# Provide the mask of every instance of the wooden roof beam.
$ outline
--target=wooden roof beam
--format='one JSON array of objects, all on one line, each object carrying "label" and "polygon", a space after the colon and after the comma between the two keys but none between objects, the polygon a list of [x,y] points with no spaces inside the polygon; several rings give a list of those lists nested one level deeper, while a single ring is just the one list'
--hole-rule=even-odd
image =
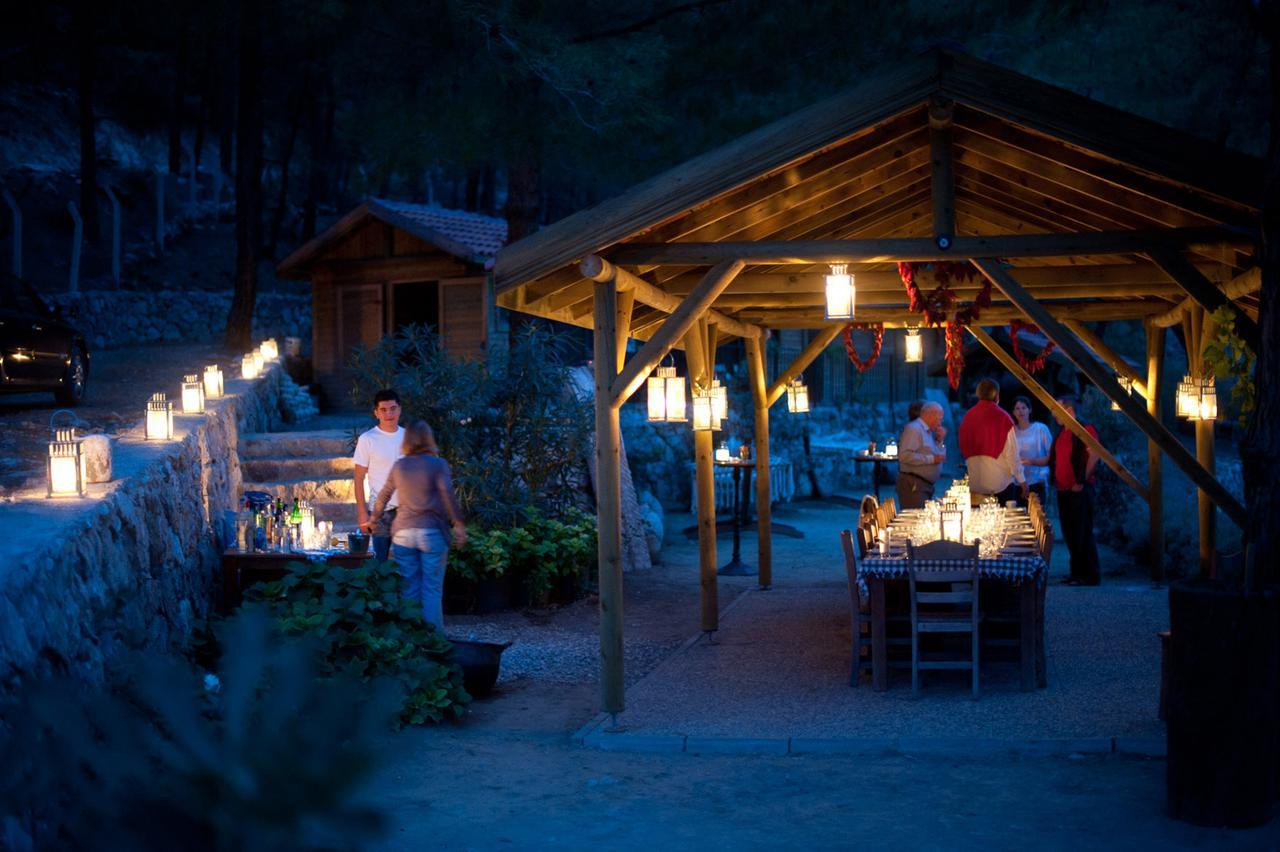
[{"label": "wooden roof beam", "polygon": [[1260,333],[1258,325],[1237,306],[1220,290],[1201,274],[1193,265],[1174,250],[1163,247],[1150,253],[1151,257],[1162,270],[1184,290],[1191,299],[1210,313],[1225,305],[1230,306],[1236,318],[1236,331],[1255,353],[1260,352]]},{"label": "wooden roof beam", "polygon": [[769,387],[766,394],[767,405],[771,406],[785,393],[786,385],[801,374],[816,358],[820,356],[845,327],[842,323],[820,329],[815,337],[793,361],[775,380]]},{"label": "wooden roof beam", "polygon": [[[672,315],[679,311],[683,302],[681,297],[673,295],[596,255],[590,255],[580,263],[579,270],[584,277],[593,281],[616,279],[619,288],[633,291],[636,301]],[[716,311],[711,311],[709,317],[717,326],[720,331],[743,338],[760,337],[764,332],[760,327],[745,324]]]},{"label": "wooden roof beam", "polygon": [[[1261,287],[1261,271],[1258,266],[1244,272],[1222,285],[1221,290],[1226,297],[1234,301],[1248,295],[1258,292]],[[1153,325],[1160,328],[1166,328],[1180,324],[1183,316],[1196,302],[1189,296],[1167,312],[1152,318]]]},{"label": "wooden roof beam", "polygon": [[[1140,319],[1164,312],[1171,304],[1164,299],[1138,300],[1097,300],[1086,302],[1049,302],[1041,303],[1052,316],[1062,319],[1070,317],[1088,321],[1105,320]],[[822,307],[794,309],[781,308],[756,310],[744,309],[737,314],[739,319],[772,328],[817,328],[829,325]],[[858,307],[856,321],[921,325],[922,314],[909,312],[906,306]],[[998,304],[981,311],[981,323],[985,325],[1002,325],[1013,319],[1028,319],[1021,308],[1013,304]]]},{"label": "wooden roof beam", "polygon": [[609,260],[618,265],[712,265],[727,260],[740,260],[748,264],[794,264],[950,260],[993,257],[1054,257],[1141,253],[1175,250],[1199,244],[1252,244],[1252,238],[1214,226],[1149,231],[1108,231],[956,238],[951,250],[939,250],[931,238],[889,238],[857,240],[734,242],[653,244],[636,243],[620,245],[611,252]]},{"label": "wooden roof beam", "polygon": [[955,192],[951,128],[953,115],[953,103],[949,100],[934,96],[929,104],[929,128],[931,168],[932,221],[934,241],[939,249],[948,249],[956,232],[955,221]]},{"label": "wooden roof beam", "polygon": [[1243,528],[1247,513],[1236,497],[1209,472],[1198,461],[1164,425],[1149,414],[1145,405],[1123,391],[1112,375],[1090,355],[1082,342],[1077,339],[1042,305],[1030,296],[1009,272],[996,262],[988,259],[974,259],[973,264],[1035,323],[1043,334],[1056,344],[1075,365],[1100,390],[1152,441],[1158,445],[1185,474],[1221,508],[1234,523]]}]

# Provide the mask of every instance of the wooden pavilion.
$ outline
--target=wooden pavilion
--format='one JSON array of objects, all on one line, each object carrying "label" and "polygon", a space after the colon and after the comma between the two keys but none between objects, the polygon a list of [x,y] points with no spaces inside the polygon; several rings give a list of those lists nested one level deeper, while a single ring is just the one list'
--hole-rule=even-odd
[{"label": "wooden pavilion", "polygon": [[[1151,508],[1152,575],[1162,577],[1161,462],[1167,455],[1199,488],[1202,570],[1211,570],[1215,505],[1243,528],[1245,508],[1214,476],[1212,423],[1197,423],[1196,453],[1190,452],[1162,423],[1159,403],[1166,328],[1182,325],[1190,353],[1199,353],[1212,328],[1207,313],[1230,304],[1239,333],[1257,349],[1258,231],[1263,170],[1260,161],[1061,89],[953,52],[935,50],[659,175],[616,198],[564,219],[500,251],[495,261],[495,299],[500,306],[594,329],[603,709],[616,714],[623,708],[622,587],[619,559],[619,409],[673,347],[683,347],[694,387],[710,383],[718,340],[740,336],[746,345],[755,408],[759,583],[771,585],[769,408],[844,326],[823,316],[826,264],[845,263],[857,279],[857,320],[897,327],[922,323],[912,311],[895,262],[957,261],[972,264],[982,275],[955,287],[960,302],[974,300],[986,281],[993,283],[991,304],[967,330],[1050,408],[1062,412],[1051,395],[981,328],[1021,320],[1033,323],[1149,438],[1148,482],[1130,473],[1075,422],[1068,423]],[[714,631],[718,619],[711,431],[697,431],[695,445],[699,515],[702,628]],[[1118,357],[1084,321],[1143,320],[1148,340],[1145,376]],[[770,329],[821,330],[793,364],[772,379],[765,373],[764,344]],[[627,338],[645,341],[633,358],[625,359]],[[1122,390],[1116,375],[1131,379],[1141,400]]]}]

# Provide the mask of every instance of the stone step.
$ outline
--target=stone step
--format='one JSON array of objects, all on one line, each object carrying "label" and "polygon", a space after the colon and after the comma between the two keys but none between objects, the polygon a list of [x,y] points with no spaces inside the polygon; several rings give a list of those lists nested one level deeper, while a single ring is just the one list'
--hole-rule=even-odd
[{"label": "stone step", "polygon": [[249,458],[318,457],[351,456],[354,450],[353,432],[339,429],[308,431],[251,433],[242,436],[239,445],[239,455],[242,460]]},{"label": "stone step", "polygon": [[261,481],[246,479],[243,483],[243,491],[253,490],[266,492],[274,497],[280,497],[291,502],[294,497],[315,502],[344,501],[354,501],[354,484],[351,476],[335,476],[320,478],[304,478],[276,481]]},{"label": "stone step", "polygon": [[242,459],[241,466],[243,478],[259,482],[268,482],[304,479],[321,479],[344,475],[351,477],[353,470],[353,461],[349,454],[323,457],[251,457]]},{"label": "stone step", "polygon": [[357,520],[356,505],[353,499],[344,501],[314,501],[311,505],[317,521],[331,521],[337,527],[354,529]]}]

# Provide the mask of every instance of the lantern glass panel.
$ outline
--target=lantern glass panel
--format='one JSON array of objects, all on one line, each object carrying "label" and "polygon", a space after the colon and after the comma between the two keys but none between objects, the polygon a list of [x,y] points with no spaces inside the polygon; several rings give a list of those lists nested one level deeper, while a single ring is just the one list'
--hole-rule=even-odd
[{"label": "lantern glass panel", "polygon": [[904,361],[907,363],[920,363],[923,359],[923,339],[918,330],[913,328],[907,330],[904,340]]},{"label": "lantern glass panel", "polygon": [[808,413],[810,409],[808,391],[807,386],[801,380],[797,379],[787,384],[787,394],[788,410],[793,413]]},{"label": "lantern glass panel", "polygon": [[715,427],[719,428],[722,422],[727,416],[727,388],[721,384],[719,380],[714,379],[710,391],[712,402],[712,416],[715,423]]},{"label": "lantern glass panel", "polygon": [[173,406],[163,393],[157,393],[148,401],[146,409],[145,436],[146,440],[168,440],[173,438]]},{"label": "lantern glass panel", "polygon": [[259,350],[265,360],[275,360],[278,356],[278,346],[277,341],[273,338],[269,338],[262,343]]},{"label": "lantern glass panel", "polygon": [[252,354],[246,354],[242,357],[241,364],[241,368],[242,378],[249,380],[256,379],[260,371],[257,361]]},{"label": "lantern glass panel", "polygon": [[60,429],[55,431],[55,439],[48,444],[48,497],[73,496],[84,496],[87,479],[86,461],[80,441],[76,439],[74,429]]},{"label": "lantern glass panel", "polygon": [[206,367],[204,371],[204,394],[206,399],[217,399],[223,396],[224,388],[224,384],[223,375],[220,366],[215,364]]},{"label": "lantern glass panel", "polygon": [[711,431],[718,425],[713,416],[713,403],[711,394],[707,391],[694,392],[692,400],[692,428],[696,431]]},{"label": "lantern glass panel", "polygon": [[850,320],[854,319],[856,289],[853,275],[848,274],[846,264],[832,264],[831,273],[826,276],[825,299],[825,317],[830,320]]},{"label": "lantern glass panel", "polygon": [[943,540],[959,542],[963,542],[963,530],[964,514],[958,503],[946,503],[939,513],[940,523],[940,536]]},{"label": "lantern glass panel", "polygon": [[1199,384],[1196,400],[1195,420],[1209,422],[1216,420],[1218,415],[1216,388],[1212,379],[1206,379]]},{"label": "lantern glass panel", "polygon": [[182,384],[181,393],[182,410],[184,414],[199,413],[204,412],[204,386],[198,375],[188,375]]}]

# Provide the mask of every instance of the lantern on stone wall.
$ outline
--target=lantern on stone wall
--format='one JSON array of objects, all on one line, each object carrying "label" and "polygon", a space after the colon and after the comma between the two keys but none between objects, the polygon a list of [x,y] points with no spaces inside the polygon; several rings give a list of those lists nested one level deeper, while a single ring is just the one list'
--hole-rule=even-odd
[{"label": "lantern on stone wall", "polygon": [[714,405],[713,396],[710,388],[700,389],[695,388],[692,397],[692,427],[694,431],[710,431],[719,427],[720,423],[714,416]]},{"label": "lantern on stone wall", "polygon": [[648,422],[686,422],[685,379],[678,375],[675,366],[657,367],[647,382],[648,408]]},{"label": "lantern on stone wall", "polygon": [[923,361],[923,340],[918,327],[907,327],[904,339],[904,362],[909,363],[919,363]]},{"label": "lantern on stone wall", "polygon": [[261,375],[265,368],[266,360],[263,355],[261,349],[257,349],[250,353],[254,360],[257,374]]},{"label": "lantern on stone wall", "polygon": [[215,364],[206,367],[203,374],[204,388],[204,393],[206,400],[222,398],[224,391],[224,383],[223,374],[219,365]]},{"label": "lantern on stone wall", "polygon": [[786,390],[788,411],[792,413],[806,413],[810,412],[809,399],[809,394],[807,386],[799,377],[787,383]]},{"label": "lantern on stone wall", "polygon": [[252,380],[257,378],[260,372],[260,365],[258,360],[253,353],[246,353],[241,360],[241,368],[242,378],[248,380]]},{"label": "lantern on stone wall", "polygon": [[[1118,374],[1114,378],[1126,394],[1131,394],[1133,387],[1133,380],[1126,376]],[[1114,400],[1111,403],[1111,410],[1116,411],[1122,410],[1119,403]]]},{"label": "lantern on stone wall", "polygon": [[279,356],[278,348],[278,344],[275,338],[269,338],[260,345],[259,350],[265,360],[275,360]]},{"label": "lantern on stone wall", "polygon": [[959,503],[954,501],[947,501],[942,504],[939,514],[940,524],[939,533],[942,540],[958,542],[963,542],[964,513]]},{"label": "lantern on stone wall", "polygon": [[847,272],[847,264],[831,264],[831,272],[825,277],[825,317],[829,320],[850,320],[854,319],[856,290],[854,276]]},{"label": "lantern on stone wall", "polygon": [[74,428],[54,430],[54,439],[49,442],[47,464],[48,486],[47,496],[51,498],[55,497],[86,496],[85,486],[87,481],[85,461],[81,441],[76,438]]},{"label": "lantern on stone wall", "polygon": [[155,393],[146,405],[145,440],[171,440],[173,436],[173,403],[166,398],[165,393]]},{"label": "lantern on stone wall", "polygon": [[181,395],[182,413],[187,414],[201,413],[205,410],[204,399],[204,387],[203,383],[198,375],[193,374],[186,376],[181,386]]}]

